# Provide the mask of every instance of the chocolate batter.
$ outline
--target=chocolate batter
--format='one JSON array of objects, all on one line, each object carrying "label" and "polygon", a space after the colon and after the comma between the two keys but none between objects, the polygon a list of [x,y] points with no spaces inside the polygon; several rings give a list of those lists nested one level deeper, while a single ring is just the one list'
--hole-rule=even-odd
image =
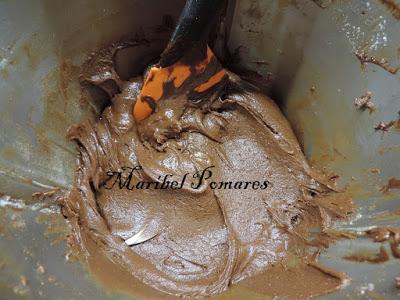
[{"label": "chocolate batter", "polygon": [[[225,88],[208,95],[200,101],[191,101],[185,93],[160,102],[155,113],[138,125],[134,121],[132,111],[143,81],[141,75],[126,82],[120,78],[114,67],[114,51],[102,51],[91,58],[82,77],[85,84],[101,90],[111,101],[96,122],[88,121],[72,126],[68,132],[68,138],[76,141],[79,149],[74,187],[63,200],[62,212],[70,220],[73,230],[73,246],[85,259],[94,273],[105,273],[113,283],[126,281],[137,287],[139,282],[160,292],[176,296],[210,296],[226,291],[231,286],[237,285],[264,296],[287,296],[293,299],[305,299],[338,289],[346,278],[344,274],[320,266],[317,261],[318,255],[310,255],[309,247],[316,249],[328,244],[326,232],[335,220],[346,218],[352,211],[351,199],[337,192],[329,179],[313,170],[307,163],[289,124],[275,103],[255,87],[229,72]],[[166,174],[180,182],[187,172],[187,182],[179,189],[130,189],[111,185],[110,174],[140,165],[139,170],[132,173],[132,182],[157,182]],[[268,182],[268,188],[211,188],[210,182],[256,182]],[[198,181],[195,173],[213,165],[212,176],[196,189],[190,184]],[[143,242],[130,247],[124,242],[139,232],[146,237]]]},{"label": "chocolate batter", "polygon": [[370,114],[375,111],[375,106],[373,102],[372,101],[372,93],[369,91],[368,90],[365,94],[360,97],[358,97],[354,100],[354,104],[356,108],[362,111],[368,109]]},{"label": "chocolate batter", "polygon": [[367,236],[375,242],[380,242],[380,243],[384,242],[389,241],[393,257],[400,259],[400,229],[395,227],[382,227],[384,228],[379,227],[370,230],[366,232]]},{"label": "chocolate batter", "polygon": [[390,66],[388,60],[385,58],[379,58],[374,56],[370,56],[366,51],[362,50],[358,50],[354,52],[357,58],[360,62],[362,67],[365,68],[366,64],[372,64],[376,65],[380,67],[391,74],[395,75],[399,71],[400,67],[394,67]]},{"label": "chocolate batter", "polygon": [[381,246],[378,253],[357,253],[345,256],[343,258],[350,261],[360,262],[364,262],[375,263],[375,264],[387,262],[390,258],[388,254],[383,246]]}]

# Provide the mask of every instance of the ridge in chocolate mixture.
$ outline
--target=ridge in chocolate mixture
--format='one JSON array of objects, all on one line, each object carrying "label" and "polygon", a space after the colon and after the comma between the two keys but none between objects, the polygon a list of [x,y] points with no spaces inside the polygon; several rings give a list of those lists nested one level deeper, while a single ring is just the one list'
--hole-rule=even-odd
[{"label": "ridge in chocolate mixture", "polygon": [[[142,84],[142,76],[126,81],[119,78],[110,51],[104,51],[87,62],[84,81],[108,94],[111,104],[105,108],[97,122],[88,121],[72,126],[67,136],[77,142],[79,150],[74,186],[62,203],[62,211],[73,226],[73,246],[88,263],[93,273],[114,283],[127,282],[139,294],[147,285],[158,291],[175,296],[210,296],[238,287],[267,296],[287,296],[294,299],[303,299],[337,290],[347,277],[342,273],[320,266],[317,261],[318,255],[309,255],[308,247],[316,249],[329,245],[328,230],[333,221],[346,218],[352,211],[351,199],[335,190],[330,181],[309,167],[289,124],[275,103],[253,86],[230,73],[226,89],[219,93],[197,102],[190,101],[185,94],[159,102],[156,112],[138,126],[133,119],[132,110]],[[179,182],[188,173],[186,182],[181,189],[131,188],[111,186],[111,172],[123,172],[136,166],[141,167],[130,174],[132,182],[159,182],[166,173]],[[256,182],[268,181],[267,188],[228,188],[210,188],[210,182]],[[199,179],[193,174],[212,166],[212,175],[197,190],[190,184]],[[146,237],[145,241],[130,247],[124,241],[141,231]]]}]

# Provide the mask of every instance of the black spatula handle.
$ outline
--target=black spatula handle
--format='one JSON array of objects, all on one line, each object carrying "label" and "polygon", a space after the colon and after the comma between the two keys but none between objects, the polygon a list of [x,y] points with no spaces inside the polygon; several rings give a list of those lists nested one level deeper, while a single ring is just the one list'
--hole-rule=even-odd
[{"label": "black spatula handle", "polygon": [[206,45],[209,32],[215,21],[216,16],[219,14],[225,0],[187,0],[179,19],[178,23],[167,47],[162,54],[159,63],[161,67],[166,67],[173,64],[183,57],[194,51],[196,56],[199,53],[205,54],[207,45]]}]

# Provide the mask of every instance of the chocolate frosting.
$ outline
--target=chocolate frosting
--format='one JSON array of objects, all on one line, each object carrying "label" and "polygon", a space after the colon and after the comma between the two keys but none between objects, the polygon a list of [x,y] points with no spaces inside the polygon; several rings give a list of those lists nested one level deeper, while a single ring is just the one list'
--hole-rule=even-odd
[{"label": "chocolate frosting", "polygon": [[[110,102],[96,122],[88,121],[70,127],[67,138],[77,141],[79,151],[74,186],[62,202],[62,211],[73,227],[72,246],[88,263],[95,274],[123,270],[107,276],[108,280],[130,282],[135,286],[141,283],[160,292],[176,296],[210,296],[227,290],[230,286],[239,285],[265,296],[286,296],[303,299],[329,292],[339,288],[347,277],[343,274],[320,266],[317,261],[318,255],[310,255],[309,248],[327,246],[326,231],[335,220],[346,218],[352,211],[351,199],[336,191],[331,180],[309,167],[290,125],[274,102],[255,87],[230,72],[225,88],[210,94],[202,101],[193,102],[185,92],[160,101],[154,114],[137,125],[133,119],[132,110],[143,81],[141,76],[127,81],[120,79],[109,51],[103,51],[91,58],[82,77],[86,84],[100,89],[108,95]],[[170,180],[185,181],[179,189],[156,189],[155,185],[141,189],[133,185],[139,182],[161,183],[164,174],[172,175]],[[136,166],[141,167],[131,173],[131,188],[119,187],[112,175],[124,174]],[[124,241],[140,232],[145,236],[143,242],[129,247]],[[209,167],[213,175],[196,187],[201,171]]]}]

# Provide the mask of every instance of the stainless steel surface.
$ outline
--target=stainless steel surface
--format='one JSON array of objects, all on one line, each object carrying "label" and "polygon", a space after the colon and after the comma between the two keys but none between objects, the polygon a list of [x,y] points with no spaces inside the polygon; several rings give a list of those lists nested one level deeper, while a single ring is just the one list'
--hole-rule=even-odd
[{"label": "stainless steel surface", "polygon": [[[75,146],[65,140],[65,131],[70,124],[88,117],[93,118],[99,109],[82,94],[75,76],[66,76],[80,65],[84,56],[94,49],[130,35],[134,32],[150,34],[161,21],[164,14],[178,15],[183,1],[89,0],[1,0],[0,5],[0,97],[1,110],[0,127],[0,191],[29,202],[16,202],[4,196],[0,200],[0,299],[124,299],[129,297],[120,293],[105,293],[79,263],[65,263],[65,240],[52,245],[52,238],[46,235],[46,226],[38,219],[56,219],[61,232],[68,230],[62,217],[38,206],[29,206],[32,192],[43,190],[50,186],[69,187],[73,178]],[[362,49],[379,58],[385,57],[393,67],[400,66],[400,23],[379,0],[350,0],[322,1],[327,7],[323,9],[310,0],[237,0],[229,41],[229,50],[239,49],[241,64],[264,75],[272,73],[275,79],[271,86],[271,91],[304,141],[304,150],[311,163],[340,175],[340,184],[352,190],[359,211],[352,222],[337,227],[359,230],[373,226],[400,226],[399,216],[390,216],[386,213],[400,208],[399,190],[383,195],[379,189],[392,176],[400,177],[400,131],[390,131],[384,134],[373,129],[377,122],[397,119],[400,108],[400,72],[394,76],[378,66],[367,64],[363,70],[353,51]],[[352,277],[352,282],[342,290],[321,298],[328,299],[373,299],[381,294],[386,299],[398,299],[400,295],[394,286],[394,277],[400,275],[400,260],[392,259],[380,265],[347,262],[341,258],[356,250],[378,249],[379,245],[362,238],[350,241],[340,241],[323,254],[322,260],[325,264],[346,272]],[[367,91],[371,91],[377,110],[371,114],[356,110],[352,102]],[[371,167],[380,169],[380,174],[370,173]],[[45,273],[38,272],[38,265],[45,266]]]}]

